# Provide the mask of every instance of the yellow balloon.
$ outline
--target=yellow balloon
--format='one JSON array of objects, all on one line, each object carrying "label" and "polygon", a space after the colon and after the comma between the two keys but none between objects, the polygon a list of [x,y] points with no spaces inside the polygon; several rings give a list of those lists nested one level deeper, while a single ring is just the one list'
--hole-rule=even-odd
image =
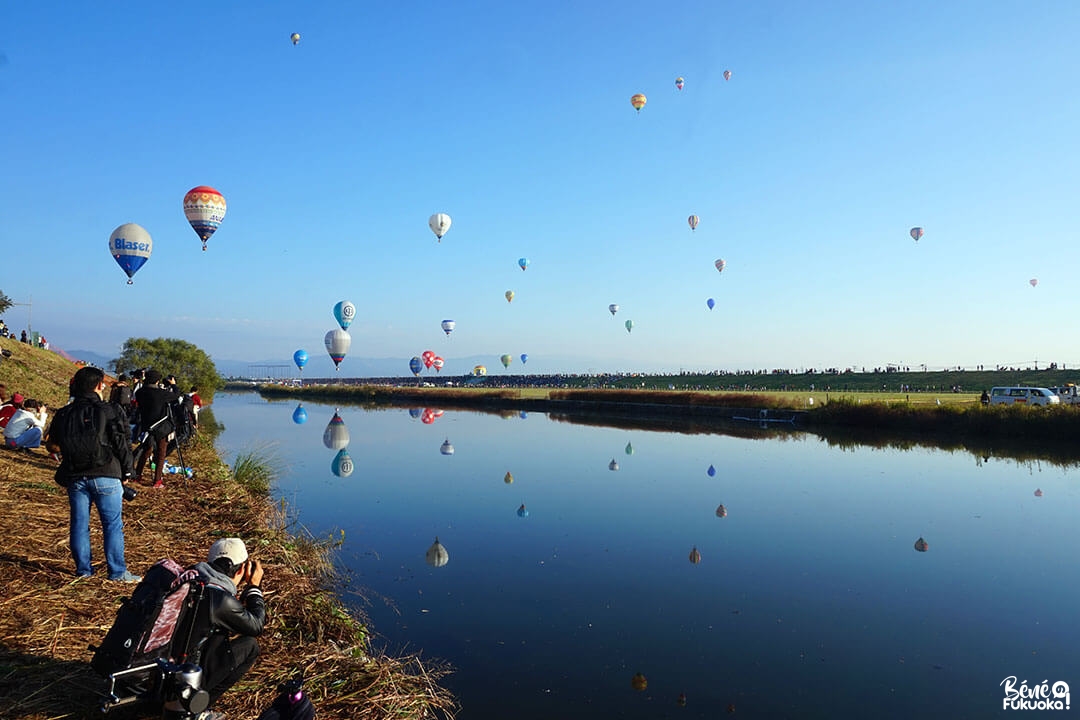
[{"label": "yellow balloon", "polygon": [[633,95],[630,100],[632,106],[639,112],[641,108],[645,106],[647,101],[645,94],[638,93]]},{"label": "yellow balloon", "polygon": [[506,298],[507,302],[512,302],[513,299],[515,295],[514,291],[510,290],[509,290],[504,293]]}]

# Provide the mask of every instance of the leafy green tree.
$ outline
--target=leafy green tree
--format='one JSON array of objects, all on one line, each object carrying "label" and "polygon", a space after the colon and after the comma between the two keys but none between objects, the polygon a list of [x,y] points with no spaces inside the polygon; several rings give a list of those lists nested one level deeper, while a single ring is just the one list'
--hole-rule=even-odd
[{"label": "leafy green tree", "polygon": [[13,306],[13,301],[4,293],[0,290],[0,317],[9,309]]},{"label": "leafy green tree", "polygon": [[152,340],[144,338],[129,338],[124,344],[120,357],[113,361],[116,371],[129,373],[140,368],[154,368],[164,376],[175,375],[179,387],[186,392],[193,386],[198,387],[200,396],[206,401],[210,400],[216,390],[222,388],[224,383],[212,360],[205,352],[189,342],[170,338],[159,338]]}]

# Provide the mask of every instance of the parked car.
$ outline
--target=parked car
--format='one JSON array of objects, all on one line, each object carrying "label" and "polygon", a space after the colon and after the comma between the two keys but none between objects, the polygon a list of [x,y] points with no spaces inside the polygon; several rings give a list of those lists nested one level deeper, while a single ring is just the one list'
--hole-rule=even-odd
[{"label": "parked car", "polygon": [[1047,388],[1015,386],[1016,387],[995,387],[991,389],[990,400],[990,405],[1005,404],[1022,404],[1043,406],[1048,405],[1055,405],[1061,402],[1059,398],[1054,392]]},{"label": "parked car", "polygon": [[1078,392],[1078,387],[1071,383],[1064,386],[1048,388],[1058,396],[1062,404],[1080,404],[1080,392]]}]

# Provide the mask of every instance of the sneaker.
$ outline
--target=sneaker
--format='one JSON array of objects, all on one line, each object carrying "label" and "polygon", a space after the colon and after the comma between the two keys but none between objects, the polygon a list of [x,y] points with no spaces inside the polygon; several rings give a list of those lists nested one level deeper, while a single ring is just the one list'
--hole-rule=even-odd
[{"label": "sneaker", "polygon": [[129,583],[136,583],[141,581],[142,577],[131,573],[130,571],[125,571],[123,575],[115,578],[109,578],[111,581]]},{"label": "sneaker", "polygon": [[154,489],[161,489],[165,488],[165,486],[163,482],[158,482],[152,485],[153,490]]}]

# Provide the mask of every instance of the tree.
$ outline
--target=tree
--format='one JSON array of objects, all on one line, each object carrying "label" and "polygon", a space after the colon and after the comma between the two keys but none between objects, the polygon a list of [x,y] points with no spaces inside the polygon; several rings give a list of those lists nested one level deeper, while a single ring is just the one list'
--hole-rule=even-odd
[{"label": "tree", "polygon": [[13,301],[4,293],[0,290],[0,317],[9,309],[14,305]]},{"label": "tree", "polygon": [[210,357],[202,350],[190,343],[179,339],[159,338],[152,340],[144,338],[129,338],[124,344],[120,357],[113,361],[116,371],[130,373],[140,368],[157,369],[163,377],[175,375],[179,387],[186,392],[193,386],[198,387],[200,395],[205,400],[210,400],[217,389],[223,387],[223,381]]}]

